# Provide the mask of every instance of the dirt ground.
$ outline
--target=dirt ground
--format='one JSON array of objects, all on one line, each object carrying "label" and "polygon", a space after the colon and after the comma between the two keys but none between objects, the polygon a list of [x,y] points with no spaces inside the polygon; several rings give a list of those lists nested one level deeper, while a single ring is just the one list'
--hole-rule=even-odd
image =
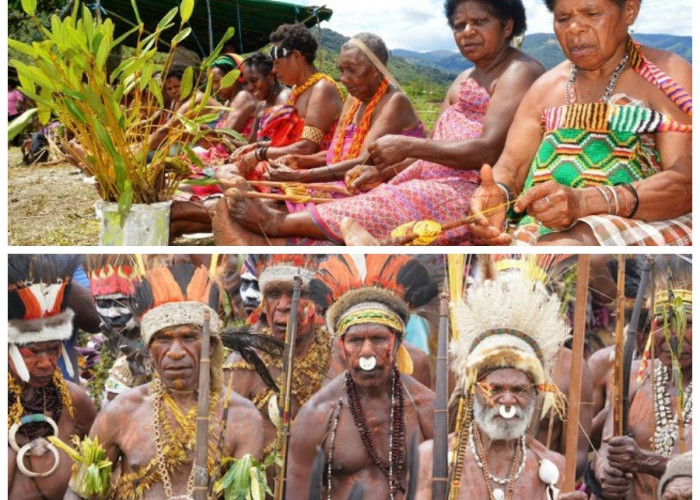
[{"label": "dirt ground", "polygon": [[8,243],[12,246],[26,246],[35,245],[58,246],[74,245],[79,246],[98,246],[99,234],[99,223],[93,207],[99,197],[94,185],[85,183],[79,169],[67,163],[24,166],[19,148],[10,148],[8,154]]},{"label": "dirt ground", "polygon": [[[99,199],[95,185],[84,182],[84,177],[78,168],[68,163],[50,164],[23,165],[20,148],[10,148],[8,154],[8,244],[12,246],[97,246],[99,242],[99,222],[95,214],[94,205]],[[212,238],[201,240],[177,239],[175,245],[193,245],[197,246],[214,244]]]}]

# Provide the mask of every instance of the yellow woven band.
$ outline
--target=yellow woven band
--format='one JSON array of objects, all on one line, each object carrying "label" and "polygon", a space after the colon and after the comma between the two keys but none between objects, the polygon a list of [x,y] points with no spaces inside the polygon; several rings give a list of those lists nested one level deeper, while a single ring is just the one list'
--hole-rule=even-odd
[{"label": "yellow woven band", "polygon": [[376,309],[365,309],[343,316],[339,321],[336,329],[337,335],[341,336],[345,334],[350,327],[359,324],[380,324],[386,326],[392,330],[403,334],[405,325],[399,316],[383,309]]},{"label": "yellow woven band", "polygon": [[303,127],[301,138],[306,139],[318,145],[321,144],[324,136],[324,132],[319,128],[307,125]]},{"label": "yellow woven band", "polygon": [[671,301],[669,295],[673,296],[673,301],[679,298],[689,313],[692,309],[692,290],[680,289],[674,289],[672,290],[661,290],[656,292],[654,305],[655,309],[655,314],[659,315],[664,313],[665,310],[671,305]]}]

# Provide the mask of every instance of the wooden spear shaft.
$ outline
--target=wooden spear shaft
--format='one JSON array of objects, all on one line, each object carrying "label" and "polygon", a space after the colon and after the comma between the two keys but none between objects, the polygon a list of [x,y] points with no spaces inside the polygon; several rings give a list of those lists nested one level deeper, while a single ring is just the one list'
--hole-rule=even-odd
[{"label": "wooden spear shaft", "polygon": [[616,436],[620,436],[624,434],[623,421],[623,391],[624,379],[623,375],[624,369],[624,323],[625,301],[625,255],[621,254],[618,257],[617,294],[616,329],[615,340],[614,380],[613,419],[614,432]]},{"label": "wooden spear shaft", "polygon": [[434,415],[434,437],[432,483],[432,500],[442,500],[446,498],[448,489],[448,416],[447,359],[447,342],[448,336],[449,306],[447,288],[447,278],[440,299],[440,309],[438,343],[436,367],[436,395]]},{"label": "wooden spear shaft", "polygon": [[201,348],[199,374],[198,407],[196,426],[196,442],[195,447],[193,500],[206,500],[208,491],[208,472],[207,465],[209,437],[209,410],[210,388],[210,312],[206,309],[203,314],[203,325],[201,339]]},{"label": "wooden spear shaft", "polygon": [[581,396],[582,376],[584,357],[584,345],[590,261],[590,254],[581,254],[578,259],[576,294],[576,300],[574,314],[572,355],[572,364],[570,372],[570,378],[569,401],[567,410],[565,456],[565,472],[562,492],[568,492],[574,491],[576,476],[576,471],[578,448],[578,436]]},{"label": "wooden spear shaft", "polygon": [[291,421],[291,403],[293,392],[293,381],[292,377],[294,365],[295,343],[297,330],[298,306],[302,280],[297,274],[294,278],[294,284],[290,314],[286,334],[283,367],[285,379],[281,392],[284,396],[280,427],[278,431],[278,445],[280,449],[280,463],[278,467],[274,495],[274,500],[283,500],[285,497],[289,442]]}]

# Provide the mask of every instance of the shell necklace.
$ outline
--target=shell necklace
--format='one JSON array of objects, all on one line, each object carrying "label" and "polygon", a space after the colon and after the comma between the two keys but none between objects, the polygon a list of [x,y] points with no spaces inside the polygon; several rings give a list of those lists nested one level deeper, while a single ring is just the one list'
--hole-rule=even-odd
[{"label": "shell necklace", "polygon": [[[655,383],[655,391],[653,397],[654,410],[656,425],[656,431],[653,438],[654,446],[655,451],[659,454],[667,457],[671,455],[675,443],[678,438],[678,420],[671,410],[671,399],[668,389],[668,385],[670,377],[669,370],[665,365],[659,364],[656,368],[654,373]],[[688,424],[692,418],[692,381],[685,388],[683,392],[683,399],[684,403],[682,411],[682,420],[684,424]]]},{"label": "shell necklace", "polygon": [[[626,65],[629,60],[629,54],[625,53],[610,77],[609,81],[604,94],[601,100],[604,103],[608,103],[616,86],[618,80]],[[573,63],[571,63],[570,70],[566,85],[566,103],[571,105],[576,103],[575,88],[574,90],[576,77],[579,68]]]}]

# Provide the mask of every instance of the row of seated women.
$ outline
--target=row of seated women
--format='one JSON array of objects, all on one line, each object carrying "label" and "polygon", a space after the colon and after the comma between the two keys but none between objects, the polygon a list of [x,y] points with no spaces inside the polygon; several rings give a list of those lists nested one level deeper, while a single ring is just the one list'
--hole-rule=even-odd
[{"label": "row of seated women", "polygon": [[[349,96],[345,103],[339,86],[314,66],[317,43],[303,25],[284,25],[271,35],[272,76],[293,89],[284,104],[259,113],[285,117],[257,136],[254,142],[237,150],[216,173],[225,196],[207,205],[183,205],[173,210],[173,231],[213,229],[218,245],[344,244],[448,244],[666,245],[691,243],[691,102],[691,66],[676,54],[637,45],[628,33],[640,10],[640,0],[545,0],[554,17],[554,30],[567,61],[546,72],[537,61],[512,46],[512,40],[526,32],[525,12],[521,0],[446,0],[445,12],[460,53],[474,64],[451,85],[434,129],[427,138],[410,102],[386,70],[388,52],[380,37],[366,33],[354,36],[342,47],[338,67]],[[305,183],[301,194],[267,181]]]}]

